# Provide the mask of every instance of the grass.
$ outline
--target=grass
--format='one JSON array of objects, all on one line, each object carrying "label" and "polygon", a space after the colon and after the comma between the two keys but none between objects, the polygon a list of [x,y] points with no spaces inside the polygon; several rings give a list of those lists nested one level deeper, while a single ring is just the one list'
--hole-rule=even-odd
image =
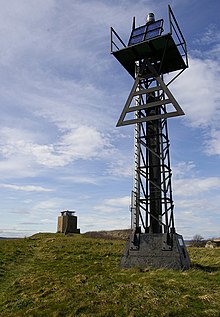
[{"label": "grass", "polygon": [[215,317],[220,316],[220,249],[190,248],[189,251],[193,265],[191,269],[183,272],[164,269],[135,269],[123,270],[119,268],[120,259],[124,241],[97,238],[93,238],[84,235],[64,236],[60,234],[38,234],[29,238],[14,240],[0,240],[0,317],[17,316],[55,317],[62,316],[100,316],[151,317],[174,316],[183,317],[188,316]]}]

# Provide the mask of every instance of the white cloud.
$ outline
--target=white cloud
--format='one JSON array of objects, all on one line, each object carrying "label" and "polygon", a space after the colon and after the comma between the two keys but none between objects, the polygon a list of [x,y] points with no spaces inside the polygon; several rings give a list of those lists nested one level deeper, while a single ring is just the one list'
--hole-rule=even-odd
[{"label": "white cloud", "polygon": [[20,191],[33,192],[50,192],[54,190],[47,188],[41,186],[31,185],[23,185],[7,184],[0,184],[0,187],[4,188],[9,189]]},{"label": "white cloud", "polygon": [[[111,217],[115,220],[112,222],[116,223],[120,220],[118,219],[122,217],[126,218],[127,216],[127,222],[129,222],[130,214],[129,212],[130,198],[129,196],[126,196],[122,197],[105,199],[99,205],[95,205],[93,209],[99,216],[108,217],[111,215]],[[122,229],[122,222],[121,224],[120,223]]]},{"label": "white cloud", "polygon": [[58,216],[58,214],[61,210],[65,210],[65,200],[61,198],[52,197],[52,198],[44,200],[36,201],[32,204],[32,208],[31,209],[34,215],[40,219],[42,219],[42,216],[46,217],[45,216],[45,214],[50,215],[51,217],[51,215],[55,216],[55,212]]},{"label": "white cloud", "polygon": [[38,176],[40,172],[39,169],[35,169],[32,162],[28,159],[25,157],[20,156],[22,155],[14,156],[13,155],[9,158],[3,158],[0,162],[0,169],[1,177],[5,179],[17,178],[24,177],[33,177]]},{"label": "white cloud", "polygon": [[211,135],[207,137],[207,141],[205,143],[205,150],[206,154],[211,155],[220,155],[220,130],[213,129],[210,134]]},{"label": "white cloud", "polygon": [[196,166],[194,162],[193,161],[183,162],[185,161],[181,161],[172,167],[173,174],[175,178],[182,178],[184,176],[188,175],[190,173],[191,176],[194,176],[195,172],[195,168]]},{"label": "white cloud", "polygon": [[[63,167],[78,159],[88,160],[102,157],[107,159],[114,150],[109,141],[106,131],[114,126],[110,106],[112,99],[106,90],[94,83],[94,77],[98,83],[103,75],[104,67],[98,68],[99,61],[105,59],[106,54],[102,54],[102,59],[96,57],[100,50],[97,45],[105,45],[108,34],[102,28],[108,28],[108,19],[115,19],[114,13],[118,14],[114,6],[110,6],[106,3],[100,4],[91,16],[89,7],[96,7],[96,3],[68,2],[58,10],[59,4],[55,1],[45,1],[47,3],[39,2],[33,6],[28,2],[19,2],[15,8],[9,4],[4,7],[4,16],[8,15],[7,20],[3,18],[8,37],[4,37],[5,44],[2,48],[5,58],[1,59],[2,75],[3,82],[0,89],[0,93],[7,108],[6,119],[1,130],[1,148],[2,160],[0,164],[0,169],[10,171],[12,176],[33,176],[40,173],[42,168],[50,168]],[[94,38],[88,36],[88,28]],[[88,40],[92,42],[88,51]],[[36,10],[36,15],[31,14],[32,10]],[[98,11],[103,12],[105,16],[99,15]],[[101,72],[102,76],[97,75]]]},{"label": "white cloud", "polygon": [[[203,147],[204,154],[213,155],[220,155],[219,140],[220,100],[220,60],[219,56],[220,48],[220,36],[215,27],[211,25],[198,41],[200,45],[196,51],[192,51],[189,57],[189,67],[173,84],[171,89],[186,114],[183,118],[185,125],[198,129],[200,128],[201,142],[204,146]],[[213,37],[209,37],[211,33]]]},{"label": "white cloud", "polygon": [[209,45],[215,42],[216,42],[217,38],[219,41],[219,36],[220,35],[216,34],[216,30],[217,32],[215,25],[211,24],[213,25],[209,25],[206,30],[202,35],[202,36],[196,39],[197,46],[198,45]]},{"label": "white cloud", "polygon": [[[125,158],[122,157],[122,154],[120,159],[117,157],[120,155],[116,155],[109,164],[108,173],[110,175],[118,178],[119,177],[129,177],[131,178],[133,174],[134,164],[132,158],[130,155]],[[130,162],[129,160],[128,158],[130,158]]]},{"label": "white cloud", "polygon": [[205,178],[196,178],[186,179],[188,178],[178,179],[174,180],[174,195],[177,196],[185,196],[189,197],[190,196],[194,196],[207,192],[211,190],[220,189],[220,177],[209,177]]},{"label": "white cloud", "polygon": [[86,160],[94,158],[107,157],[113,149],[108,140],[99,132],[95,128],[84,126],[82,126],[65,133],[53,144],[37,144],[24,139],[19,135],[18,130],[8,129],[4,140],[5,144],[0,147],[0,152],[5,160],[14,157],[24,157],[26,161],[41,165],[50,168],[60,166],[64,166],[75,160],[81,159]]},{"label": "white cloud", "polygon": [[7,229],[4,228],[0,229],[0,233],[1,237],[10,237],[14,238],[21,237],[21,238],[25,237],[30,236],[35,233],[36,233],[36,230],[30,229],[26,229],[24,230],[19,227],[11,227]]},{"label": "white cloud", "polygon": [[183,235],[185,239],[192,239],[192,237],[196,234],[200,234],[206,239],[219,236],[219,229],[218,222],[214,219],[211,217],[207,217],[207,215],[191,214],[191,215],[184,211],[183,211],[176,213],[175,221],[177,232]]},{"label": "white cloud", "polygon": [[[219,41],[220,43],[220,35],[218,27],[214,24],[209,24],[205,32],[198,38],[195,41],[197,45],[198,49],[194,51],[194,54],[199,56],[200,58],[204,58],[215,60],[220,60],[219,56],[220,46]],[[207,49],[208,46],[208,51]]]},{"label": "white cloud", "polygon": [[219,206],[220,202],[217,196],[210,196],[210,193],[201,197],[196,196],[184,197],[185,199],[178,197],[175,202],[175,220],[177,231],[184,235],[186,239],[192,238],[195,234],[200,233],[204,238],[219,237]]},{"label": "white cloud", "polygon": [[125,197],[114,198],[106,199],[104,200],[104,204],[111,206],[113,206],[128,207],[130,203],[130,197],[128,196],[123,196]]},{"label": "white cloud", "polygon": [[220,110],[219,106],[220,96],[220,87],[219,64],[215,60],[195,58],[192,56],[189,57],[190,62],[190,66],[174,83],[171,89],[178,100],[183,109],[186,114],[184,118],[187,124],[189,124],[194,127],[206,127],[217,123],[220,117]]},{"label": "white cloud", "polygon": [[79,215],[78,220],[79,227],[81,228],[81,232],[101,230],[127,229],[130,227],[130,216],[128,211],[119,210],[113,209],[107,212],[104,208],[102,213],[101,210],[95,210],[95,214],[94,212],[93,215],[89,214],[83,215],[84,214]]},{"label": "white cloud", "polygon": [[98,176],[94,177],[96,176],[92,177],[87,175],[78,175],[80,176],[75,175],[73,176],[64,176],[60,178],[62,182],[63,181],[65,182],[67,181],[73,183],[79,184],[83,184],[98,185],[100,180]]},{"label": "white cloud", "polygon": [[[186,239],[190,239],[197,233],[201,234],[204,238],[208,238],[219,235],[219,208],[220,202],[219,198],[220,184],[220,177],[197,177],[200,173],[197,169],[195,162],[181,162],[177,166],[177,174],[173,180],[173,191],[175,208],[174,212],[176,229],[181,234],[183,234]],[[189,178],[186,177],[190,174]]]},{"label": "white cloud", "polygon": [[103,156],[110,154],[111,149],[112,147],[107,138],[99,132],[94,128],[86,126],[81,126],[76,129],[65,134],[61,139],[58,145],[60,151],[63,155],[68,156],[74,160],[79,158],[84,159],[90,159],[90,158]]}]

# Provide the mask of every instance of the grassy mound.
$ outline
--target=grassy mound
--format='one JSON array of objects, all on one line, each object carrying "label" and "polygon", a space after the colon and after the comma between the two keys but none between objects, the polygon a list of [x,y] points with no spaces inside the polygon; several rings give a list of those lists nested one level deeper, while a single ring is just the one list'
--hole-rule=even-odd
[{"label": "grassy mound", "polygon": [[123,270],[118,267],[124,242],[124,240],[96,238],[84,235],[63,236],[62,234],[38,234],[29,238],[14,240],[0,240],[0,316],[6,317],[11,316],[37,316],[53,317],[64,316],[102,316],[145,317],[176,316],[181,317],[188,316],[193,317],[220,316],[220,249],[189,248],[190,255],[194,266],[189,271],[181,272],[162,269],[147,269],[143,270],[135,269]]}]

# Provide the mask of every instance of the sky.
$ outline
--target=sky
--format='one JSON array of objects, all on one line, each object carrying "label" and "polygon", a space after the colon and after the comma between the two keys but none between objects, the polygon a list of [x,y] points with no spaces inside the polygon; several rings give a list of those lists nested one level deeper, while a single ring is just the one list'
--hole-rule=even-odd
[{"label": "sky", "polygon": [[[0,237],[24,237],[39,232],[57,232],[57,218],[62,210],[76,210],[78,225],[82,232],[101,230],[126,229],[130,227],[130,195],[133,184],[133,126],[115,127],[133,83],[133,79],[110,53],[110,26],[114,28],[126,43],[130,36],[133,15],[138,25],[144,24],[146,15],[153,11],[158,19],[164,18],[166,24],[168,19],[167,1],[137,0],[109,0],[0,0],[0,194]],[[171,159],[175,222],[177,231],[187,240],[200,233],[205,239],[220,236],[220,70],[220,22],[219,18],[220,4],[219,0],[169,0],[187,43],[189,58],[189,67],[169,88],[185,112],[185,116],[168,119]]]}]

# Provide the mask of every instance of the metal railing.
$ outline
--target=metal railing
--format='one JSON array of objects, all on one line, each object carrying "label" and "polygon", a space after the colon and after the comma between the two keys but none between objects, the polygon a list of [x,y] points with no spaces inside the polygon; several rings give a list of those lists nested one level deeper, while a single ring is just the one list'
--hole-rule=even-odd
[{"label": "metal railing", "polygon": [[110,29],[110,50],[111,54],[114,50],[115,49],[120,50],[122,48],[128,47],[127,46],[120,37],[117,33],[113,28],[112,26]]},{"label": "metal railing", "polygon": [[169,23],[170,27],[170,34],[175,36],[174,40],[177,47],[181,55],[185,60],[185,63],[188,68],[188,59],[186,43],[185,39],[180,28],[172,10],[169,4],[168,6]]}]

